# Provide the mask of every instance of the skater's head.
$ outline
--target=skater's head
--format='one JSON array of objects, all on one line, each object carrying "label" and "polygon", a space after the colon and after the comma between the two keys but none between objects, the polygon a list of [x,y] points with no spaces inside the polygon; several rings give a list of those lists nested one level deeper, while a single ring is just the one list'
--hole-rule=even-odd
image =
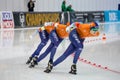
[{"label": "skater's head", "polygon": [[95,22],[91,22],[90,25],[92,27],[98,26],[99,25]]},{"label": "skater's head", "polygon": [[66,4],[66,0],[63,0],[63,4]]}]

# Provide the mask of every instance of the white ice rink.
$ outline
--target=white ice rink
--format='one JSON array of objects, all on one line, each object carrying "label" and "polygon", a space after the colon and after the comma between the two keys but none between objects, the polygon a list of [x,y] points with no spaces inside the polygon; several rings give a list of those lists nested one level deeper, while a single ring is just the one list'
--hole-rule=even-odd
[{"label": "white ice rink", "polygon": [[[38,34],[33,38],[31,40],[29,37],[37,28],[29,29],[25,29],[5,30],[0,30],[0,80],[120,80],[120,29],[118,24],[110,24],[106,25],[102,25],[100,29],[101,34],[99,37],[95,38],[86,39],[84,48],[81,54],[77,64],[77,75],[73,75],[68,73],[72,64],[73,57],[72,55],[70,56],[63,62],[57,66],[53,68],[52,72],[48,74],[43,72],[45,69],[47,65],[49,57],[49,55],[44,59],[34,68],[28,68],[28,65],[25,64],[29,56],[33,53],[40,41]],[[63,41],[58,48],[55,57],[55,59],[61,55],[67,47],[69,43],[69,39],[68,41],[67,39]],[[103,33],[105,33],[106,40],[103,40]],[[44,51],[48,45],[41,51],[41,53],[44,52]]]}]

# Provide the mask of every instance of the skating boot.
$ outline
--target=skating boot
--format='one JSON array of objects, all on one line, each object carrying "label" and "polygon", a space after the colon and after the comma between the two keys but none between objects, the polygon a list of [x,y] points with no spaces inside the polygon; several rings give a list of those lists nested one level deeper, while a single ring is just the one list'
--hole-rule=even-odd
[{"label": "skating boot", "polygon": [[53,67],[52,63],[50,62],[48,62],[48,66],[47,66],[45,71],[43,72],[50,73]]},{"label": "skating boot", "polygon": [[32,61],[29,67],[30,68],[31,68],[35,67],[35,63],[33,62]]},{"label": "skating boot", "polygon": [[34,57],[32,61],[30,66],[28,67],[31,68],[35,67],[35,65],[38,65],[37,59],[38,59],[37,55],[36,57]]},{"label": "skating boot", "polygon": [[75,64],[71,66],[71,71],[68,73],[74,74],[78,74],[76,73],[77,69],[76,71],[76,65]]},{"label": "skating boot", "polygon": [[32,59],[32,57],[29,57],[28,61],[25,63],[27,64],[31,63]]},{"label": "skating boot", "polygon": [[36,55],[33,59],[34,64],[37,65],[38,65],[38,62],[37,61],[38,57]]}]

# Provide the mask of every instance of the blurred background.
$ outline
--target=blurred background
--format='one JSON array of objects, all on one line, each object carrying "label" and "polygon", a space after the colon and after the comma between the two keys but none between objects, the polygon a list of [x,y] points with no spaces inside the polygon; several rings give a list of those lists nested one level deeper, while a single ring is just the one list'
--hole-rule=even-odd
[{"label": "blurred background", "polygon": [[[34,10],[32,11],[28,11],[28,2],[31,0],[0,0],[0,80],[57,80],[110,80],[119,80],[120,78],[120,53],[120,0],[66,0],[66,6],[71,5],[74,11],[61,11],[61,7],[63,0],[33,0],[34,6]],[[84,23],[89,23],[93,21],[97,22],[99,24],[99,28],[100,34],[98,37],[86,38],[86,39],[84,43],[85,47],[81,55],[80,56],[77,66],[78,70],[78,74],[76,76],[68,74],[68,72],[70,69],[70,65],[72,64],[73,56],[68,57],[66,61],[65,61],[57,67],[49,74],[44,73],[43,71],[46,67],[49,57],[48,55],[44,60],[40,62],[38,66],[32,69],[29,69],[27,65],[25,63],[28,58],[34,51],[37,47],[40,42],[39,34],[36,34],[31,40],[30,36],[34,34],[38,28],[42,26],[46,22],[59,22],[65,24],[68,22],[72,23],[77,21]],[[58,48],[57,53],[55,56],[55,59],[59,57],[65,50],[69,44],[70,43],[68,39],[65,39],[60,45]],[[50,40],[47,45],[41,52],[45,51],[50,42]]]}]

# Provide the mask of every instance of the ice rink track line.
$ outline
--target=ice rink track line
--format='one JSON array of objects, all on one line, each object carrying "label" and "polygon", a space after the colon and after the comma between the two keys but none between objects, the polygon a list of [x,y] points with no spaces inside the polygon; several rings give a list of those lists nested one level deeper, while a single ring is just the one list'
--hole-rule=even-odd
[{"label": "ice rink track line", "polygon": [[[92,66],[93,67],[94,67],[108,71],[113,72],[120,75],[120,72],[115,70],[110,69],[106,66],[103,66],[99,64],[98,66],[98,64],[87,60],[83,58],[80,58],[79,56],[78,61],[81,62],[82,62]],[[74,54],[72,54],[72,57],[74,57]]]}]

